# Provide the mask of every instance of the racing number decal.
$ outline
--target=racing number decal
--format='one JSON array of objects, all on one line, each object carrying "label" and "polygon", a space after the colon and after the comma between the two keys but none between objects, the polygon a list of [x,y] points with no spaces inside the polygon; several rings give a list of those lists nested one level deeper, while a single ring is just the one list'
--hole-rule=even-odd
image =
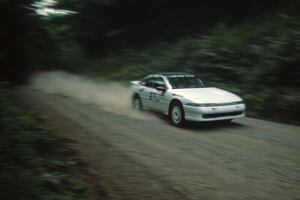
[{"label": "racing number decal", "polygon": [[162,95],[158,94],[154,92],[150,92],[149,96],[149,100],[157,102],[157,103],[160,102]]}]

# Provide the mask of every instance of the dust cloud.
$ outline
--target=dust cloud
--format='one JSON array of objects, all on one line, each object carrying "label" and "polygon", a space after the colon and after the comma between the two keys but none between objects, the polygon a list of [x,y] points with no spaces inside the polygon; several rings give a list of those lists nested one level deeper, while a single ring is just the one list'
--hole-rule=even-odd
[{"label": "dust cloud", "polygon": [[137,118],[149,119],[149,117],[144,114],[135,112],[131,110],[130,92],[129,87],[122,85],[121,83],[101,80],[92,80],[89,78],[84,76],[80,76],[61,71],[54,71],[52,72],[48,72],[38,73],[33,76],[31,81],[31,85],[33,89],[43,90],[42,91],[48,94],[58,94],[77,99],[84,103],[91,104],[100,105],[103,110],[126,116]]}]

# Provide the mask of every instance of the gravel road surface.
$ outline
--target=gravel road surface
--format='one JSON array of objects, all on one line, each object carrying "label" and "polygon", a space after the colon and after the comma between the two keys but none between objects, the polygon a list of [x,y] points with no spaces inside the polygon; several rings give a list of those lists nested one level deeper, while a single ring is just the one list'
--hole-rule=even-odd
[{"label": "gravel road surface", "polygon": [[76,141],[82,158],[90,165],[90,169],[99,179],[99,188],[105,192],[103,199],[158,200],[174,200],[178,199],[197,200],[252,199],[271,200],[300,199],[300,127],[287,125],[250,118],[246,118],[235,120],[230,124],[211,123],[207,124],[190,124],[184,128],[176,128],[169,125],[166,117],[148,112],[138,115],[121,115],[107,111],[97,104],[86,104],[74,99],[59,95],[51,95],[27,88],[23,88],[17,93],[23,102],[37,112],[55,129],[64,132],[62,136]]}]

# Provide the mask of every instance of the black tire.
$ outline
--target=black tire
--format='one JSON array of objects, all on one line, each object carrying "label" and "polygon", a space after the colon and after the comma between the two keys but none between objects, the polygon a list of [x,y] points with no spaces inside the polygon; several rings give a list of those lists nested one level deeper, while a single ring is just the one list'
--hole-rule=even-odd
[{"label": "black tire", "polygon": [[135,95],[132,99],[132,109],[135,111],[142,111],[143,109],[143,107],[140,97],[136,95],[136,97]]},{"label": "black tire", "polygon": [[228,119],[220,121],[225,124],[230,124],[231,123],[233,119]]},{"label": "black tire", "polygon": [[182,127],[185,123],[185,115],[183,107],[181,103],[177,102],[173,103],[170,107],[169,114],[169,119],[171,124],[178,127]]}]

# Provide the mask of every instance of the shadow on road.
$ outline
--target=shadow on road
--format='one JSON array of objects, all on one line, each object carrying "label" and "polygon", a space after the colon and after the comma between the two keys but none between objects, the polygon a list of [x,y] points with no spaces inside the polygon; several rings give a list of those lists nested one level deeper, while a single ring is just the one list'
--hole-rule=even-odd
[{"label": "shadow on road", "polygon": [[[223,121],[205,122],[195,122],[187,121],[185,125],[182,127],[177,127],[187,130],[213,130],[229,128],[241,128],[246,127],[246,125],[233,121],[229,122],[227,121]],[[164,123],[170,125],[168,126],[173,126],[169,123],[169,119],[167,115],[153,111],[147,111],[149,110],[143,112],[153,115],[159,119]]]},{"label": "shadow on road", "polygon": [[185,126],[183,128],[190,130],[214,130],[218,129],[233,128],[242,128],[246,126],[243,124],[238,123],[233,121],[234,122],[215,121],[217,122],[187,122]]}]

